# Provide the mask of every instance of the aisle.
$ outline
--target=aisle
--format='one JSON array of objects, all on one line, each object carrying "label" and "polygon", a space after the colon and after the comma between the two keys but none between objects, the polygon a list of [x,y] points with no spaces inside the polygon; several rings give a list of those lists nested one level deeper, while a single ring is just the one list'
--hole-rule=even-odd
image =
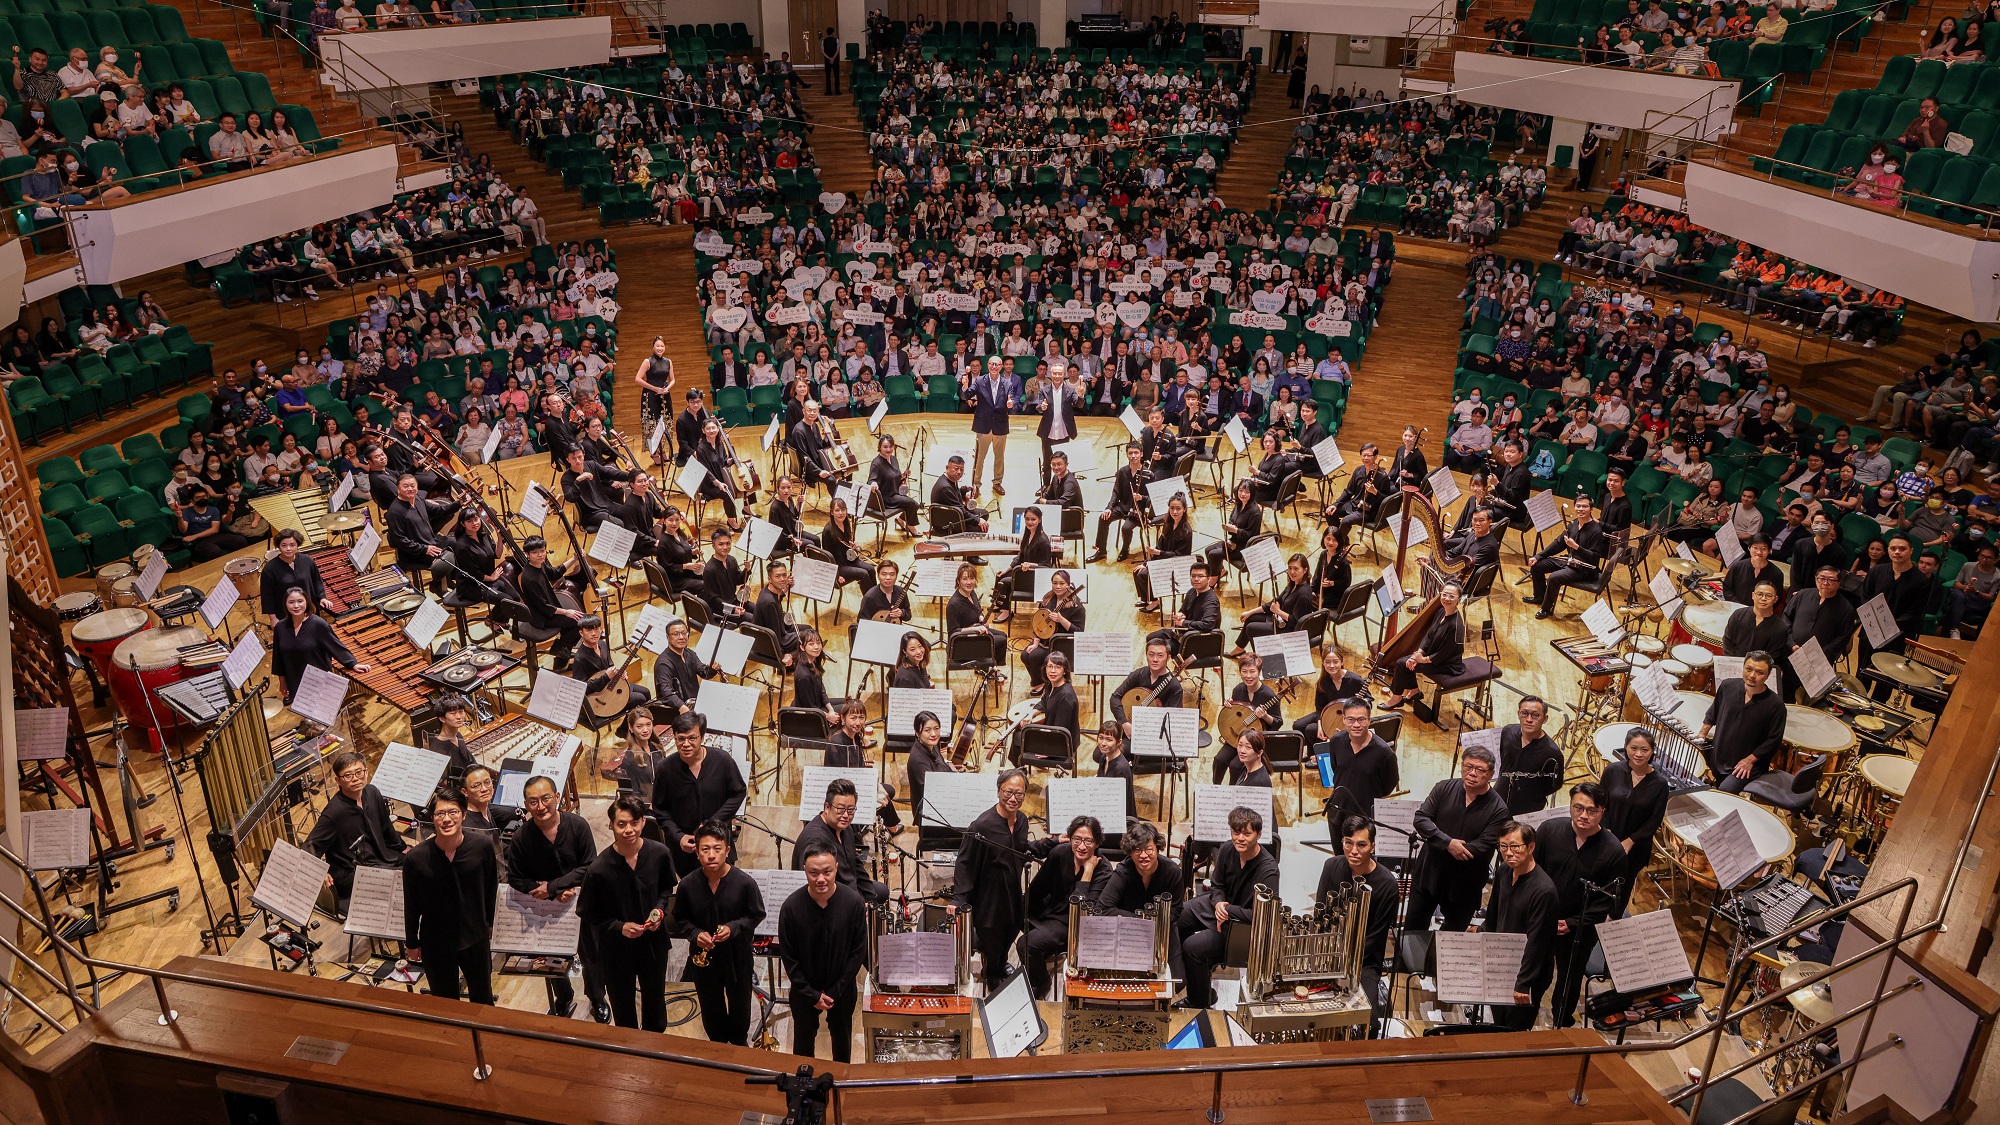
[{"label": "aisle", "polygon": [[1396,445],[1405,424],[1432,427],[1424,445],[1435,468],[1444,440],[1443,423],[1451,404],[1451,378],[1455,368],[1462,303],[1458,300],[1459,274],[1449,267],[1398,259],[1376,328],[1369,338],[1367,354],[1358,366],[1340,436],[1341,449],[1349,455],[1365,441],[1375,441],[1386,450]]}]

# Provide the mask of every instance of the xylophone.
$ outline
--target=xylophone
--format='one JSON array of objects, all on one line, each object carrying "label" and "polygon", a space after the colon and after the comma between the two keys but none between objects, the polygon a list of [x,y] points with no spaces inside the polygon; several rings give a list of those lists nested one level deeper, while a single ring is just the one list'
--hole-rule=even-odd
[{"label": "xylophone", "polygon": [[401,627],[376,608],[365,607],[345,612],[330,622],[333,631],[350,650],[358,662],[371,665],[370,671],[351,676],[390,704],[406,712],[414,712],[428,705],[429,691],[417,677],[430,662],[429,655],[411,644]]},{"label": "xylophone", "polygon": [[559,758],[574,752],[575,738],[523,714],[516,714],[468,740],[467,748],[476,760],[499,771],[506,760],[532,762],[538,758]]},{"label": "xylophone", "polygon": [[335,612],[343,613],[355,607],[374,605],[411,590],[410,583],[400,569],[392,567],[358,575],[346,548],[332,547],[309,552],[319,569],[329,597],[338,607]]},{"label": "xylophone", "polygon": [[328,495],[315,487],[306,487],[250,498],[250,505],[277,530],[291,528],[300,531],[305,537],[304,547],[312,548],[327,542],[325,522],[329,512]]}]

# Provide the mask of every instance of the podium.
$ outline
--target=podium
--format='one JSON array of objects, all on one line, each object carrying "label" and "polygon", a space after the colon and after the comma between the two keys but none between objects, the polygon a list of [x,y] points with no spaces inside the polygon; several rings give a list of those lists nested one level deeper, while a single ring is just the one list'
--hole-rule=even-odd
[{"label": "podium", "polygon": [[1091,1053],[1161,1049],[1168,1038],[1173,989],[1169,966],[1173,901],[1163,894],[1144,906],[1136,917],[1106,910],[1079,894],[1070,899],[1063,1004],[1063,1049],[1065,1053]]},{"label": "podium", "polygon": [[892,901],[869,906],[868,961],[873,990],[861,1006],[864,1037],[871,1062],[890,1063],[970,1059],[978,1021],[976,1002],[970,994],[971,922],[968,912],[947,917],[941,909],[919,906],[912,912]]},{"label": "podium", "polygon": [[1246,1002],[1240,1013],[1245,1029],[1261,1043],[1313,1042],[1365,1038],[1373,1012],[1361,984],[1370,892],[1365,884],[1349,883],[1314,906],[1309,913],[1295,914],[1266,889],[1259,886],[1252,910],[1245,987]]}]

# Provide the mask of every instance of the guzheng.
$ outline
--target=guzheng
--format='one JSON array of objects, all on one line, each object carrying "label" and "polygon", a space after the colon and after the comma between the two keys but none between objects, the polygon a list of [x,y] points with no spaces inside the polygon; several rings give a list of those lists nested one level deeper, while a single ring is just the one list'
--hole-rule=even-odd
[{"label": "guzheng", "polygon": [[315,487],[306,487],[250,498],[250,505],[270,523],[274,531],[290,528],[300,531],[305,538],[304,547],[317,548],[326,542],[325,521],[329,512],[328,495]]},{"label": "guzheng", "polygon": [[1139,1003],[1148,1004],[1172,999],[1172,986],[1170,982],[1158,980],[1124,980],[1089,978],[1071,978],[1066,985],[1066,995],[1073,999],[1113,1004]]},{"label": "guzheng", "polygon": [[531,770],[536,758],[559,758],[573,755],[578,742],[576,738],[522,714],[517,714],[468,740],[466,747],[477,761],[498,771],[508,760],[529,762]]},{"label": "guzheng", "polygon": [[1020,536],[986,534],[973,532],[955,534],[928,539],[914,544],[913,549],[917,557],[945,558],[980,555],[1013,554],[1020,550]]},{"label": "guzheng", "polygon": [[426,706],[430,692],[418,677],[430,662],[429,655],[411,644],[402,627],[376,608],[365,607],[342,614],[330,622],[333,631],[350,650],[358,663],[371,665],[369,672],[349,674],[354,679],[400,710],[411,712]]}]

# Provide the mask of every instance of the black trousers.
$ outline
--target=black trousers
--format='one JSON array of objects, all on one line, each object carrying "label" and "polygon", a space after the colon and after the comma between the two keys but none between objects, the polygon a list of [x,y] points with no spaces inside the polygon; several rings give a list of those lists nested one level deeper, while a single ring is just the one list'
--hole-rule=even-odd
[{"label": "black trousers", "polygon": [[1047,999],[1052,982],[1052,975],[1049,968],[1049,958],[1066,955],[1068,937],[1066,920],[1056,919],[1032,924],[1016,943],[1029,980],[1034,999],[1039,1000]]},{"label": "black trousers", "polygon": [[[752,1011],[752,986],[750,976],[729,980],[715,967],[705,970],[690,968],[699,1001],[704,1031],[710,1041],[746,1046]],[[720,949],[713,954],[719,959],[725,955]]]},{"label": "black trousers", "polygon": [[859,993],[850,988],[844,995],[836,999],[832,1007],[823,1012],[814,1005],[794,1000],[791,1005],[793,1029],[793,1054],[803,1057],[814,1057],[817,1038],[823,1015],[832,1041],[832,1060],[843,1063],[851,1061],[853,1017]]},{"label": "black trousers", "polygon": [[982,978],[990,995],[1004,982],[1008,974],[1009,956],[1017,931],[1003,928],[975,926],[973,937],[973,948],[982,958]]},{"label": "black trousers", "polygon": [[[450,949],[442,945],[426,945],[422,947],[426,980],[432,995],[447,999],[465,998],[475,1003],[494,1005],[495,999],[491,984],[491,952],[487,941],[483,940],[462,949]],[[462,993],[459,985],[462,972],[465,986]]]},{"label": "black trousers", "polygon": [[1555,968],[1554,990],[1550,997],[1551,1024],[1558,1028],[1574,1026],[1576,1008],[1583,988],[1589,956],[1597,941],[1595,925],[1585,924],[1572,930],[1570,934],[1556,936],[1553,948]]},{"label": "black trousers", "polygon": [[1120,544],[1119,549],[1121,558],[1129,551],[1132,538],[1138,526],[1138,516],[1130,508],[1114,508],[1098,513],[1095,551],[1106,552],[1111,526],[1115,523],[1120,525]]},{"label": "black trousers", "polygon": [[1029,648],[1023,651],[1020,658],[1023,667],[1029,674],[1030,686],[1040,687],[1046,680],[1045,670],[1048,661],[1055,651],[1052,647],[1046,647],[1038,640],[1030,644]]},{"label": "black trousers", "polygon": [[1564,586],[1591,581],[1598,574],[1595,568],[1565,566],[1553,559],[1535,560],[1530,567],[1533,594],[1531,599],[1544,609],[1552,609]]},{"label": "black trousers", "polygon": [[728,519],[735,519],[738,515],[736,502],[730,493],[712,477],[704,480],[698,490],[699,499],[701,503],[698,508],[713,500],[720,500]]},{"label": "black trousers", "polygon": [[1225,958],[1227,947],[1226,933],[1215,926],[1213,916],[1214,900],[1210,894],[1201,894],[1184,903],[1176,920],[1176,928],[1179,935],[1187,1002],[1192,1006],[1206,1008],[1214,1001],[1210,980],[1213,968]]},{"label": "black trousers", "polygon": [[1406,909],[1406,928],[1414,930],[1428,930],[1433,911],[1442,908],[1444,920],[1442,929],[1460,931],[1467,929],[1480,904],[1480,893],[1476,890],[1463,901],[1456,901],[1440,895],[1426,887],[1417,886],[1412,888]]},{"label": "black trousers", "polygon": [[915,524],[919,518],[920,506],[914,498],[906,494],[899,493],[895,495],[882,498],[885,510],[901,520]]},{"label": "black trousers", "polygon": [[1509,1030],[1532,1030],[1546,986],[1544,985],[1533,990],[1530,1003],[1526,1005],[1496,1005],[1492,1007],[1494,1024]]},{"label": "black trousers", "polygon": [[665,977],[670,944],[663,936],[650,935],[637,939],[614,937],[602,939],[606,947],[601,974],[614,1023],[618,1026],[658,1032],[666,1030]]}]

